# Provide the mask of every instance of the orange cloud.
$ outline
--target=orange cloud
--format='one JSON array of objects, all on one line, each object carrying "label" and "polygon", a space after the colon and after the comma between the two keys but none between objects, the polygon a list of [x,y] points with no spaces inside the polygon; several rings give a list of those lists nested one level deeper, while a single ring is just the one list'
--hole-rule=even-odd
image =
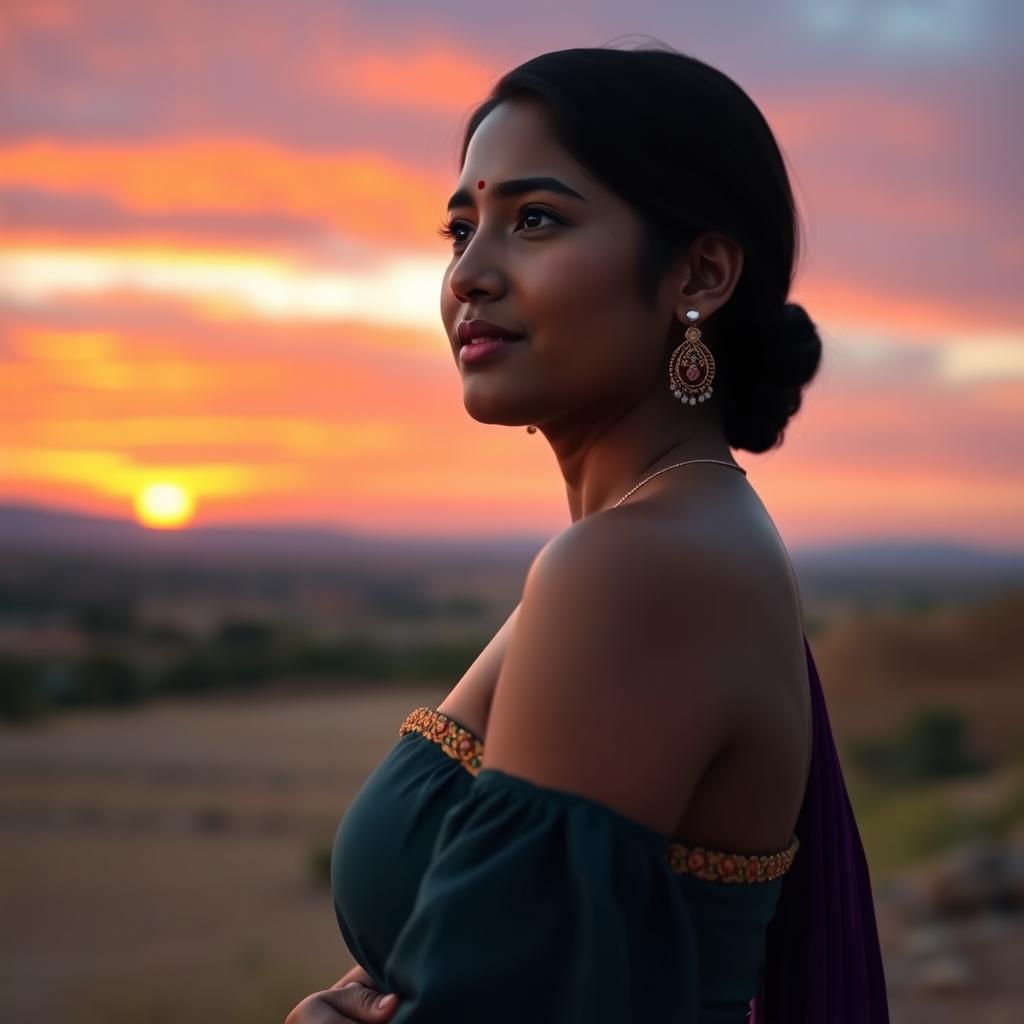
[{"label": "orange cloud", "polygon": [[[444,409],[454,407],[452,389],[457,387],[458,371],[444,333],[411,339],[411,331],[382,328],[313,328],[289,323],[271,329],[256,325],[207,325],[196,323],[163,330],[60,330],[27,324],[8,330],[9,357],[0,362],[0,416],[6,419],[142,417],[155,415],[290,416],[337,419],[340,415],[375,421],[401,407],[412,418],[444,415]],[[125,386],[109,387],[110,378],[119,378]]]},{"label": "orange cloud", "polygon": [[[19,328],[12,335],[13,348],[20,357],[0,365],[0,390],[9,414],[16,412],[19,398],[38,401],[48,394],[59,393],[65,389],[98,392],[108,391],[176,393],[192,391],[210,382],[209,370],[200,363],[192,363],[182,358],[181,353],[172,349],[148,349],[142,358],[111,331],[27,331]],[[44,405],[47,415],[55,414],[58,403]]]},{"label": "orange cloud", "polygon": [[191,213],[205,211],[243,215],[286,214],[342,230],[384,246],[437,244],[435,231],[446,197],[445,184],[425,172],[371,151],[313,153],[253,139],[190,139],[114,145],[47,140],[12,143],[0,148],[0,187],[45,189],[62,194],[89,193],[107,198],[129,211]]}]

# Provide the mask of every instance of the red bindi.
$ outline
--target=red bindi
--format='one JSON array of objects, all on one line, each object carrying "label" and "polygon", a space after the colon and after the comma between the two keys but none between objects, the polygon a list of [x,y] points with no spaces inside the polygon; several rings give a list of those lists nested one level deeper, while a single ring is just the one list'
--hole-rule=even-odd
[{"label": "red bindi", "polygon": [[485,181],[482,179],[478,181],[477,186],[478,189],[483,189],[485,186]]}]

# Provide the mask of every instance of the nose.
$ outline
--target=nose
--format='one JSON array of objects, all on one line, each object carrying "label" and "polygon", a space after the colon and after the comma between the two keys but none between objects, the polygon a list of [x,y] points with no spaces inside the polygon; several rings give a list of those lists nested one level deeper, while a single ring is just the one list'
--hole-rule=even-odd
[{"label": "nose", "polygon": [[467,303],[484,298],[498,298],[505,286],[503,273],[498,269],[493,260],[489,259],[481,248],[473,248],[474,239],[459,257],[449,277],[449,287],[453,296],[461,303]]}]

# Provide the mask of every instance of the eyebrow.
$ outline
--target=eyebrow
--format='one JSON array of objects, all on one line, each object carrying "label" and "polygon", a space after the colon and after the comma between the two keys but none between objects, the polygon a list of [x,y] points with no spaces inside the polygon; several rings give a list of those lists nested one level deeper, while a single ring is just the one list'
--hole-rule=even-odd
[{"label": "eyebrow", "polygon": [[[585,201],[585,197],[557,178],[545,176],[536,176],[526,178],[506,180],[493,186],[492,193],[499,198],[504,198],[534,191],[549,191],[566,195]],[[448,200],[447,210],[455,207],[472,205],[472,193],[467,189],[459,189]]]}]

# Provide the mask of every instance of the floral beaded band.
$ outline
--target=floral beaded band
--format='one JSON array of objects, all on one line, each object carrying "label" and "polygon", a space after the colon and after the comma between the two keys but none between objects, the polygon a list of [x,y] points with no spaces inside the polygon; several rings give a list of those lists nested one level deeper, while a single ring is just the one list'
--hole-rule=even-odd
[{"label": "floral beaded band", "polygon": [[483,744],[473,733],[456,723],[446,715],[428,707],[420,707],[410,713],[400,727],[399,734],[401,736],[408,732],[416,732],[437,744],[453,759],[460,762],[472,775],[476,776],[482,766]]},{"label": "floral beaded band", "polygon": [[783,875],[790,869],[799,846],[799,838],[795,834],[788,848],[781,852],[763,855],[734,854],[708,850],[701,846],[690,847],[676,843],[669,844],[669,865],[673,872],[691,874],[704,880],[727,882],[768,882]]},{"label": "floral beaded band", "polygon": [[[796,834],[786,849],[777,853],[758,855],[737,854],[710,850],[702,846],[690,846],[672,842],[668,848],[668,865],[674,873],[691,875],[705,880],[732,883],[768,882],[785,874],[790,868],[800,844]],[[483,742],[467,729],[440,712],[428,707],[421,707],[411,711],[400,727],[399,735],[415,732],[436,744],[450,757],[476,777],[482,766]]]}]

